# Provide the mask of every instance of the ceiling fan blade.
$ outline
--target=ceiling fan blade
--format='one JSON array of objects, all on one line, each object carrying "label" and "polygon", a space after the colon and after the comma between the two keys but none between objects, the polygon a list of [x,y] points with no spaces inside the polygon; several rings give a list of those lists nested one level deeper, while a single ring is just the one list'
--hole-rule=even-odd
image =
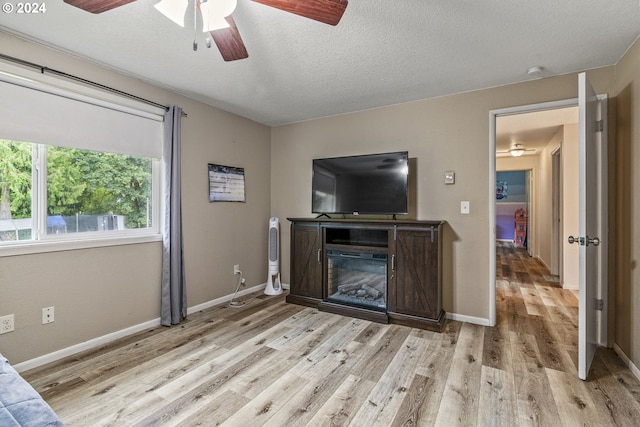
[{"label": "ceiling fan blade", "polygon": [[232,61],[246,58],[248,57],[248,53],[235,23],[231,15],[225,18],[231,27],[210,31],[210,33],[222,56],[225,61]]},{"label": "ceiling fan blade", "polygon": [[307,18],[334,26],[338,24],[348,4],[348,0],[252,0],[256,2]]},{"label": "ceiling fan blade", "polygon": [[136,0],[64,0],[64,2],[68,4],[76,7],[91,13],[97,14],[116,8],[135,1]]}]

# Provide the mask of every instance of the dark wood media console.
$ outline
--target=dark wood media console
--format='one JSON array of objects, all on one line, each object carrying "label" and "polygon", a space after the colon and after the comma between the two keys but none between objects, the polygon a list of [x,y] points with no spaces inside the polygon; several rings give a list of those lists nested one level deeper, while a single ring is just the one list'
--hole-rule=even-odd
[{"label": "dark wood media console", "polygon": [[287,302],[315,307],[320,310],[382,323],[394,323],[441,332],[444,326],[445,313],[442,307],[442,237],[443,221],[331,219],[288,218],[291,223],[291,264],[290,293],[286,298]]}]

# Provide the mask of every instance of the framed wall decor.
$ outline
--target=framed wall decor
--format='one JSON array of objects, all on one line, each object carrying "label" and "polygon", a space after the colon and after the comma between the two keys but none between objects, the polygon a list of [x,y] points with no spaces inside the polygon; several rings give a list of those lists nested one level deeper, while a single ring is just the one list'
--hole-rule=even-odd
[{"label": "framed wall decor", "polygon": [[244,168],[220,165],[208,163],[209,194],[209,202],[245,202],[245,175]]}]

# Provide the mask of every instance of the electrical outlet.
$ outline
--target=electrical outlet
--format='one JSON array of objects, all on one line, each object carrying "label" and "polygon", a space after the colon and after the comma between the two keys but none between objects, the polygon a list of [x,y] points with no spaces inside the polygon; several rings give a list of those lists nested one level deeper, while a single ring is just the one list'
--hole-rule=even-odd
[{"label": "electrical outlet", "polygon": [[54,322],[55,319],[54,314],[54,308],[53,306],[51,307],[43,308],[42,311],[42,324],[46,324]]},{"label": "electrical outlet", "polygon": [[235,265],[234,266],[234,275],[236,274],[240,274],[240,266],[241,265],[237,264]]},{"label": "electrical outlet", "polygon": [[4,316],[0,317],[0,334],[8,333],[14,331],[14,314]]}]

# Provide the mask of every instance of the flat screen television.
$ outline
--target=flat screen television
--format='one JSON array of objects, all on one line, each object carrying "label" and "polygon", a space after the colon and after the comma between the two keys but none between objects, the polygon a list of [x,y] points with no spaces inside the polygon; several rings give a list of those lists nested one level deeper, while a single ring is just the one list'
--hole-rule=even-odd
[{"label": "flat screen television", "polygon": [[312,212],[319,215],[340,214],[380,214],[391,215],[408,213],[408,152],[393,152],[387,153],[317,159],[313,159],[312,198]]}]

